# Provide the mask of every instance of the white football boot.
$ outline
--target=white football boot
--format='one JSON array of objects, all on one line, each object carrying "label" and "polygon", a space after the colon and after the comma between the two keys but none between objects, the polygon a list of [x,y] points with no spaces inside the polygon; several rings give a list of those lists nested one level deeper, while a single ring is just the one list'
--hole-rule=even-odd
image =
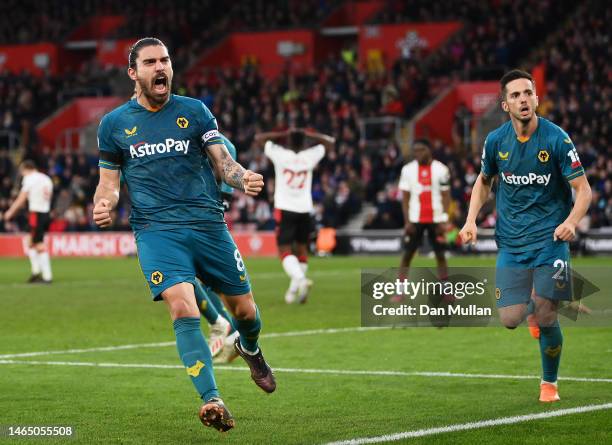
[{"label": "white football boot", "polygon": [[215,323],[210,325],[209,339],[208,344],[212,357],[216,356],[220,353],[224,346],[225,341],[228,335],[231,330],[231,324],[222,316],[220,314]]},{"label": "white football boot", "polygon": [[234,347],[234,341],[239,335],[238,331],[236,331],[230,335],[226,337],[224,342],[223,347],[216,357],[213,358],[213,364],[226,364],[231,362],[238,357],[238,354]]}]

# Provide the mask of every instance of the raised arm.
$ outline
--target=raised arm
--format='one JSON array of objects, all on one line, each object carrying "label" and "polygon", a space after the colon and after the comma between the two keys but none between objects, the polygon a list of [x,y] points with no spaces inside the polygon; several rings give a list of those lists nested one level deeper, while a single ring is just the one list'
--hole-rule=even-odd
[{"label": "raised arm", "polygon": [[119,199],[120,181],[120,175],[119,170],[113,170],[104,168],[100,168],[100,179],[94,195],[94,201],[93,218],[95,223],[101,228],[109,227],[112,223],[112,219],[110,213],[117,204]]},{"label": "raised arm", "polygon": [[222,179],[225,183],[232,187],[244,191],[247,195],[254,196],[259,194],[264,187],[263,176],[252,171],[245,169],[233,159],[224,144],[212,144],[207,147],[207,152],[217,176]]},{"label": "raised arm", "polygon": [[494,178],[486,176],[481,172],[475,181],[471,196],[468,213],[464,227],[461,230],[459,234],[463,243],[470,243],[475,244],[477,239],[477,232],[476,219],[480,210],[487,200],[491,190],[492,180]]},{"label": "raised arm", "polygon": [[305,136],[309,137],[313,139],[319,143],[323,144],[327,152],[334,147],[333,146],[335,143],[335,138],[331,136],[320,133],[306,129],[304,131]]},{"label": "raised arm", "polygon": [[255,134],[254,139],[255,143],[261,146],[262,145],[268,140],[271,140],[276,139],[282,137],[286,137],[289,133],[289,129],[284,131],[268,132],[264,132]]}]

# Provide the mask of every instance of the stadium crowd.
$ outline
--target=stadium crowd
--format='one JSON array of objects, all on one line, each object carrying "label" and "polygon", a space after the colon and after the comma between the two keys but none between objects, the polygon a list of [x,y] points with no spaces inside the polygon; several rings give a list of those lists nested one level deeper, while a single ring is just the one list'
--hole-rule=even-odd
[{"label": "stadium crowd", "polygon": [[[464,0],[453,11],[456,17],[468,20],[469,26],[440,50],[427,59],[398,60],[388,73],[368,73],[357,69],[353,58],[340,55],[328,59],[323,66],[299,76],[286,73],[271,82],[264,82],[254,66],[246,66],[237,71],[205,69],[194,79],[182,79],[177,71],[177,93],[202,99],[217,117],[221,130],[237,145],[240,163],[264,174],[268,185],[258,200],[237,193],[228,218],[230,222],[265,230],[274,228],[272,201],[274,185],[272,165],[253,142],[254,134],[261,131],[280,130],[290,127],[311,127],[337,138],[336,148],[328,153],[318,168],[313,185],[316,221],[319,226],[340,227],[359,211],[364,203],[371,203],[377,211],[367,216],[364,228],[400,228],[403,223],[397,183],[402,165],[406,162],[397,143],[392,140],[375,147],[364,144],[358,123],[360,118],[383,115],[410,116],[423,106],[435,92],[436,79],[454,72],[456,76],[469,78],[488,77],[490,67],[503,67],[516,62],[524,35],[539,35],[542,17],[563,17],[572,6],[568,1],[552,7],[549,2],[537,3],[543,14],[487,14],[495,7],[516,9],[535,2],[502,2],[493,4]],[[607,123],[610,119],[610,47],[604,24],[612,18],[608,9],[582,7],[560,34],[537,53],[548,65],[548,95],[542,98],[539,112],[568,130],[579,150],[594,192],[591,214],[584,228],[612,225],[612,163],[610,156],[611,141]],[[70,98],[95,89],[101,96],[113,93],[105,69],[94,63],[87,63],[81,72],[57,78],[38,78],[25,74],[0,73],[0,213],[5,210],[16,191],[16,167],[8,153],[4,129],[18,132],[27,157],[35,154],[42,171],[48,172],[56,185],[54,211],[56,230],[93,230],[89,206],[97,178],[96,159],[81,153],[51,152],[37,145],[33,126]],[[457,226],[462,223],[473,183],[479,170],[479,156],[460,155],[455,147],[432,140],[434,157],[449,166],[452,178],[452,220]],[[451,14],[441,2],[434,9],[425,7],[400,10],[401,2],[388,2],[392,15],[380,15],[378,20],[384,22],[393,17],[422,20],[445,19]],[[306,14],[314,2],[305,2],[303,7],[279,11],[272,26],[288,26],[301,19],[292,10]],[[237,17],[256,17],[267,12],[263,2],[253,2],[250,10],[239,2]],[[122,197],[115,229],[126,229],[130,202]],[[484,226],[495,225],[495,212],[491,203],[479,222]],[[185,48],[187,53],[201,45],[206,36],[196,36]],[[115,1],[90,1],[89,5],[103,4],[112,9]],[[0,222],[0,230],[15,230],[20,224],[6,227]],[[153,2],[150,11],[163,4]],[[33,34],[30,39],[41,39],[46,37]]]},{"label": "stadium crowd", "polygon": [[584,228],[608,226],[612,225],[612,135],[610,131],[610,124],[612,117],[612,49],[610,43],[609,23],[612,18],[612,10],[603,2],[594,2],[581,9],[553,44],[541,52],[547,66],[552,67],[547,71],[548,81],[548,94],[541,105],[542,112],[568,132],[572,138],[579,152],[593,191],[593,199],[589,214],[584,222]]},{"label": "stadium crowd", "polygon": [[[397,0],[387,0],[385,8],[372,19],[372,23],[426,22],[441,21],[461,21],[464,27],[433,53],[429,54],[416,47],[410,53],[410,59],[402,61],[402,65],[415,66],[409,76],[393,74],[395,88],[405,117],[411,117],[426,103],[433,99],[445,88],[457,79],[469,81],[478,80],[497,80],[511,67],[518,66],[531,49],[528,42],[542,42],[566,21],[578,4],[569,0],[553,2],[540,2],[532,0],[502,1],[461,0],[450,2],[433,2],[426,0],[416,0],[408,2]],[[403,87],[409,79],[413,78],[414,70],[424,79],[419,86],[419,100],[410,103]]]},{"label": "stadium crowd", "polygon": [[146,35],[157,35],[176,48],[194,41],[207,45],[231,31],[291,28],[317,25],[341,2],[337,0],[260,0],[236,1],[228,4],[211,0],[135,0],[128,2],[117,0],[4,0],[0,5],[0,44],[16,44],[66,41],[79,26],[86,24],[88,18],[104,15],[125,16],[125,25],[105,37],[112,38],[122,38]]}]

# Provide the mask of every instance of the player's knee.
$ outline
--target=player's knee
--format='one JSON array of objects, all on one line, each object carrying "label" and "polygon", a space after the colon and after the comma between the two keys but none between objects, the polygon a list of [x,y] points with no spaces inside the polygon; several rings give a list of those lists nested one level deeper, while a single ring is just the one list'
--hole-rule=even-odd
[{"label": "player's knee", "polygon": [[176,320],[174,319],[189,317],[199,317],[199,312],[195,312],[192,304],[189,304],[188,300],[182,299],[177,299],[169,302],[169,308],[171,315],[172,319]]},{"label": "player's knee", "polygon": [[255,304],[251,301],[245,301],[238,304],[234,307],[234,317],[239,320],[254,320],[256,317],[256,308]]},{"label": "player's knee", "polygon": [[539,312],[536,313],[536,319],[538,326],[543,327],[549,327],[554,326],[557,322],[557,315],[556,311],[548,311],[543,313]]},{"label": "player's knee", "polygon": [[513,314],[509,315],[500,314],[500,321],[505,328],[510,329],[514,329],[519,326],[522,321],[521,317],[519,317]]}]

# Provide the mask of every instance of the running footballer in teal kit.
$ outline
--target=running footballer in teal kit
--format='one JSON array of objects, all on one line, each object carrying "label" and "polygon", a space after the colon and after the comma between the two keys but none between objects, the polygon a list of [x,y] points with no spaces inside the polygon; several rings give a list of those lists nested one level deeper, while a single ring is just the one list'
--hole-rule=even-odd
[{"label": "running footballer in teal kit", "polygon": [[[538,103],[534,81],[530,74],[519,70],[512,70],[501,79],[503,110],[509,114],[511,120],[487,135],[483,151],[481,172],[474,185],[466,223],[460,234],[464,242],[475,242],[477,234],[476,218],[490,191],[493,177],[497,176],[496,195],[497,221],[495,231],[498,252],[496,270],[496,296],[501,322],[512,330],[528,316],[538,333],[543,371],[540,393],[540,402],[558,401],[557,378],[563,340],[557,317],[557,310],[560,300],[568,300],[572,297],[569,242],[575,237],[575,226],[586,213],[591,199],[591,192],[576,150],[567,133],[551,122],[536,115],[535,111]],[[572,203],[572,187],[576,193],[575,203]]]},{"label": "running footballer in teal kit", "polygon": [[100,179],[94,198],[94,220],[102,229],[112,224],[111,212],[118,202],[120,172],[126,184],[133,204],[130,222],[135,235],[141,267],[155,300],[164,300],[173,321],[179,355],[197,391],[204,402],[199,413],[202,423],[225,432],[234,426],[234,420],[219,396],[214,377],[211,353],[200,330],[200,314],[194,293],[197,276],[220,293],[234,316],[240,335],[235,344],[236,352],[244,358],[250,368],[253,381],[266,392],[273,392],[276,385],[272,371],[265,361],[258,345],[261,322],[258,309],[254,302],[245,265],[225,223],[217,178],[249,195],[257,195],[263,188],[262,176],[245,169],[232,159],[218,131],[216,121],[206,106],[197,100],[171,94],[172,66],[166,46],[156,38],[145,38],[136,42],[130,51],[128,74],[136,83],[136,97],[102,118],[98,132]]}]

